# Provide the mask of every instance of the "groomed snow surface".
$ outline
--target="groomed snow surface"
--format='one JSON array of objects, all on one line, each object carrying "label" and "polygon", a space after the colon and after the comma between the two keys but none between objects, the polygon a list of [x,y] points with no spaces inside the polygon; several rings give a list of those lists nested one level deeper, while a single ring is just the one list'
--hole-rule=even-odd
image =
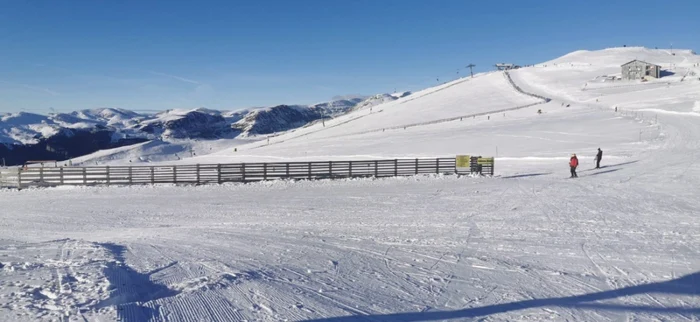
[{"label": "groomed snow surface", "polygon": [[[414,157],[464,154],[498,155],[494,178],[442,176],[326,181],[278,181],[242,185],[57,188],[0,191],[0,321],[68,320],[73,321],[464,321],[692,321],[700,319],[700,168],[700,116],[695,109],[700,98],[700,80],[672,75],[656,84],[595,82],[595,91],[585,84],[619,71],[615,66],[635,58],[661,64],[667,60],[688,75],[700,59],[690,52],[627,48],[573,53],[548,63],[510,72],[514,82],[523,90],[553,99],[550,103],[455,121],[401,128],[406,125],[523,106],[538,100],[518,92],[497,72],[425,90],[397,100],[352,112],[345,116],[271,138],[271,143],[257,142],[237,146],[238,152],[222,146],[221,152],[179,161],[192,163],[380,157]],[[568,179],[569,154],[578,153],[581,163],[578,179]],[[593,169],[593,156],[598,146],[604,150],[602,169]]]}]

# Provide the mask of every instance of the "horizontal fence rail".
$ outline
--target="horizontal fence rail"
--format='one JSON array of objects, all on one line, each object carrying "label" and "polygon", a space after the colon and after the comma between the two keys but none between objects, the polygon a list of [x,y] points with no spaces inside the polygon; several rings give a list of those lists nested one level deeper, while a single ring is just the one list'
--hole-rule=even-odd
[{"label": "horizontal fence rail", "polygon": [[[423,174],[453,174],[472,173],[473,169],[457,168],[456,158],[435,158],[433,159],[398,159],[347,161],[321,161],[299,162],[257,163],[176,165],[164,166],[107,166],[42,168],[26,168],[14,169],[7,174],[8,181],[16,182],[17,187],[68,185],[131,185],[164,183],[179,184],[202,184],[236,182],[251,182],[282,179],[337,179],[341,178],[409,176]],[[493,165],[487,165],[478,172],[493,174]]]}]

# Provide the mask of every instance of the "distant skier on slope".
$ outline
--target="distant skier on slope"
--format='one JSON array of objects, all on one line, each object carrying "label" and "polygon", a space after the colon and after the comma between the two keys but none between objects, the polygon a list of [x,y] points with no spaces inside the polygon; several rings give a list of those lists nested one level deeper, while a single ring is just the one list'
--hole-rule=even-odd
[{"label": "distant skier on slope", "polygon": [[600,163],[602,159],[603,152],[599,147],[598,150],[595,160],[596,160],[596,169],[599,169],[600,167]]},{"label": "distant skier on slope", "polygon": [[571,178],[577,178],[577,176],[576,169],[579,163],[577,158],[576,155],[577,154],[572,154],[569,165],[570,165],[571,174]]}]

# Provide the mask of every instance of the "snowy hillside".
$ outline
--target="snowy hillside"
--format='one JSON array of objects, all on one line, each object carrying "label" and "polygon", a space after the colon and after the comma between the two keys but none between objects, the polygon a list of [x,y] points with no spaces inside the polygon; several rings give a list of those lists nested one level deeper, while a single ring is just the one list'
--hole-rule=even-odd
[{"label": "snowy hillside", "polygon": [[363,101],[358,103],[353,109],[354,110],[364,109],[368,108],[385,103],[391,102],[403,97],[410,95],[410,92],[406,92],[405,95],[381,94],[376,95],[368,98]]},{"label": "snowy hillside", "polygon": [[325,116],[334,117],[341,115],[347,112],[359,104],[364,100],[364,97],[350,97],[334,100],[329,102],[325,102],[317,104],[310,106],[313,110],[324,111]]},{"label": "snowy hillside", "polygon": [[302,126],[310,122],[324,118],[323,110],[319,108],[311,108],[304,106],[294,106],[282,105],[269,108],[257,109],[249,113],[244,117],[232,125],[232,127],[238,129],[247,136],[270,134],[277,132],[282,132]]},{"label": "snowy hillside", "polygon": [[[507,110],[507,119],[501,115],[493,120],[515,122],[515,117],[534,115],[539,105],[545,102],[541,99],[518,92],[509,82],[503,73],[485,73],[472,78],[465,78],[398,98],[387,95],[376,96],[367,100],[367,105],[360,104],[351,112],[321,124],[317,123],[271,138],[269,142],[263,141],[239,147],[236,152],[228,150],[183,162],[226,162],[230,160],[276,160],[288,158],[318,159],[333,158],[401,157],[451,155],[461,152],[466,144],[476,144],[484,140],[481,129],[469,127],[487,120],[486,112]],[[416,150],[416,133],[424,133],[426,146]],[[495,153],[495,146],[490,143],[487,147],[481,144],[480,150],[486,153]],[[450,131],[442,141],[435,131]],[[382,100],[386,101],[377,105],[372,103]],[[446,121],[460,118],[461,122]],[[387,141],[394,142],[388,148]],[[513,139],[503,139],[509,143]]]},{"label": "snowy hillside", "polygon": [[[700,80],[692,76],[700,65],[700,57],[689,51],[617,48],[578,52],[536,66],[462,79],[272,137],[269,143],[256,141],[217,153],[164,163],[207,163],[441,156],[460,154],[497,156],[495,177],[420,176],[403,178],[272,182],[199,186],[95,187],[0,190],[0,320],[165,321],[569,321],[696,321],[700,315],[700,220],[700,151]],[[671,64],[662,79],[646,82],[610,80],[623,63],[634,58],[660,64],[664,60]],[[579,158],[578,179],[569,179],[569,157],[574,152]],[[601,168],[595,169],[593,155],[599,147],[604,151]]]},{"label": "snowy hillside", "polygon": [[71,163],[75,166],[120,165],[142,165],[139,163],[148,163],[157,162],[170,163],[197,156],[204,155],[228,149],[232,150],[238,146],[256,141],[256,139],[236,138],[234,139],[222,139],[200,140],[189,139],[153,140],[145,142],[117,148],[103,150],[79,157],[71,159]]},{"label": "snowy hillside", "polygon": [[[321,124],[314,124],[270,139],[270,143],[260,142],[239,146],[236,152],[229,150],[184,162],[232,162],[240,160],[333,159],[449,156],[462,153],[470,153],[497,156],[505,161],[523,158],[565,158],[574,152],[590,155],[603,143],[616,151],[614,157],[626,158],[644,146],[650,148],[665,135],[648,107],[662,105],[667,110],[691,111],[697,100],[698,79],[682,75],[700,73],[700,67],[693,66],[699,58],[690,51],[674,50],[675,56],[670,51],[641,48],[613,48],[599,51],[579,51],[545,63],[509,72],[517,86],[528,92],[555,100],[541,105],[542,100],[518,92],[502,72],[481,74],[417,92],[407,97],[364,108],[360,105],[352,112]],[[620,65],[635,58],[659,64],[667,60],[678,73],[667,71],[661,79],[647,82],[629,81],[601,82],[605,75],[620,74]],[[637,115],[614,113],[615,106],[625,110],[641,110]],[[647,111],[646,123],[634,119],[643,116],[643,110]],[[594,136],[589,131],[593,128],[597,129]]]}]

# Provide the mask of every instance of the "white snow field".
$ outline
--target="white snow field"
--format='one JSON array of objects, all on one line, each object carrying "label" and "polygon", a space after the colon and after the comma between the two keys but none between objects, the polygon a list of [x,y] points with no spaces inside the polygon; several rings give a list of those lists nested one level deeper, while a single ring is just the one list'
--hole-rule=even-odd
[{"label": "white snow field", "polygon": [[[700,113],[694,110],[700,100],[700,80],[689,75],[700,58],[690,52],[625,48],[569,54],[552,62],[509,72],[516,84],[525,91],[553,99],[550,103],[431,125],[402,126],[535,104],[539,99],[516,92],[501,73],[490,73],[444,85],[348,115],[271,138],[270,144],[252,143],[205,156],[178,161],[206,163],[277,160],[444,156],[459,154],[497,155],[495,177],[423,176],[375,180],[287,181],[202,186],[70,187],[0,191],[0,321],[66,320],[71,321],[528,321],[695,321],[700,319]],[[598,82],[599,76],[619,73],[619,64],[636,58],[686,71],[651,82]],[[576,152],[582,160],[578,179],[568,179],[568,156]],[[604,150],[602,169],[593,169],[593,155],[599,146]]]},{"label": "white snow field", "polygon": [[[153,140],[137,144],[110,149],[98,151],[91,154],[71,159],[72,165],[77,166],[118,165],[143,165],[143,163],[169,163],[199,155],[204,155],[226,149],[232,149],[233,147],[255,141],[255,139],[234,138],[234,139],[201,140],[183,139]],[[69,161],[63,161],[64,165]]]}]

